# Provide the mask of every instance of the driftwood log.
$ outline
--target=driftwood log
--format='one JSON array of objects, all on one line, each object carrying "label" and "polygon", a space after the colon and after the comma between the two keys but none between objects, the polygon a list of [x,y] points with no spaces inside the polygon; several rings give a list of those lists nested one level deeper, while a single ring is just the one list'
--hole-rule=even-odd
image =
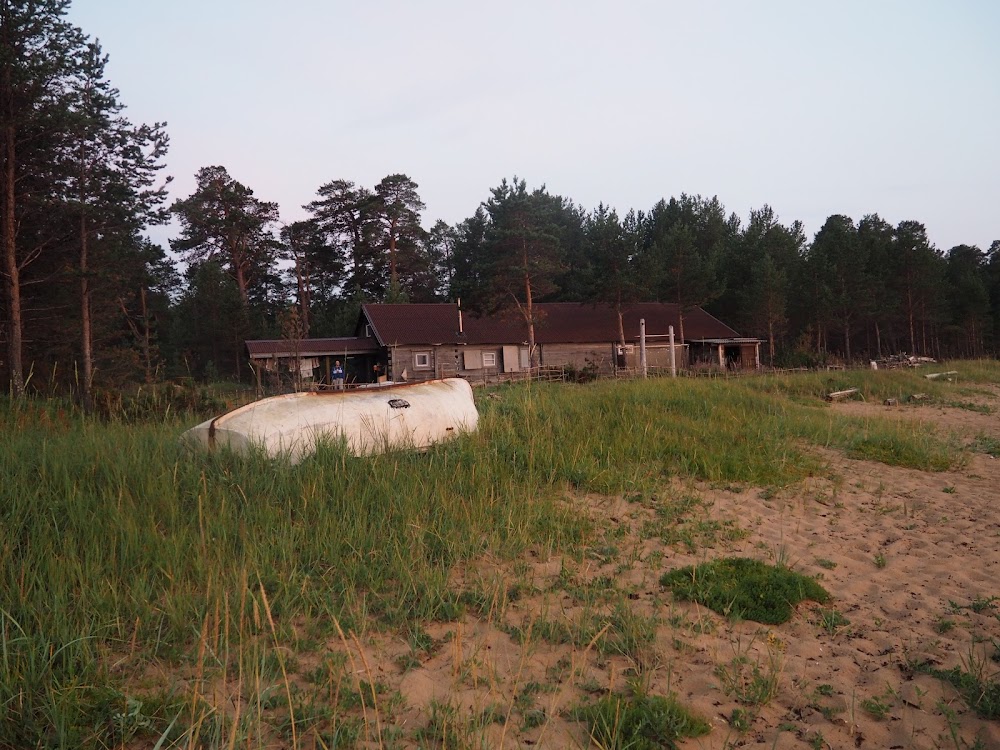
[{"label": "driftwood log", "polygon": [[845,390],[831,392],[826,395],[826,400],[831,401],[838,400],[845,397],[860,393],[859,388],[850,388]]}]

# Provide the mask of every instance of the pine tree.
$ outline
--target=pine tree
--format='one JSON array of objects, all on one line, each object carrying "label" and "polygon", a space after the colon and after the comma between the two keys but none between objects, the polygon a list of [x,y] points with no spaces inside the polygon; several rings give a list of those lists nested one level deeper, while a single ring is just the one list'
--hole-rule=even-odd
[{"label": "pine tree", "polygon": [[872,352],[877,358],[882,358],[886,340],[895,343],[898,338],[893,322],[898,315],[899,302],[891,291],[888,281],[892,277],[893,237],[894,231],[891,225],[876,214],[868,214],[858,224],[858,241],[861,247],[861,253],[867,264],[866,274],[867,288],[864,293],[867,298],[867,302],[863,311],[867,316],[866,327],[874,333],[875,343]]},{"label": "pine tree", "polygon": [[964,356],[983,357],[985,343],[991,332],[990,302],[987,272],[987,255],[976,246],[959,245],[950,249],[946,256],[946,271],[949,290],[947,297],[950,304],[950,318],[953,325],[953,353]]},{"label": "pine tree", "polygon": [[278,204],[257,199],[250,188],[233,179],[223,166],[201,168],[196,175],[197,185],[195,192],[186,199],[176,201],[171,209],[181,223],[181,235],[170,242],[172,250],[181,253],[185,261],[195,264],[217,258],[231,275],[236,283],[244,313],[249,314],[251,286],[260,283],[272,269],[279,247],[272,233],[272,226],[278,222]]},{"label": "pine tree", "polygon": [[52,232],[64,230],[57,219],[43,225],[41,217],[52,208],[50,172],[53,166],[51,147],[63,130],[67,106],[67,81],[72,77],[79,57],[84,54],[85,42],[81,31],[65,20],[69,0],[0,0],[0,263],[6,323],[7,368],[12,392],[19,396],[25,392],[23,275],[27,266],[36,260],[54,239]]},{"label": "pine tree", "polygon": [[455,275],[455,254],[459,236],[457,229],[452,227],[442,220],[437,220],[428,233],[427,242],[427,248],[434,275],[438,281],[438,285],[433,291],[435,297],[446,299],[452,297]]},{"label": "pine tree", "polygon": [[[162,223],[168,217],[163,205],[166,199],[165,184],[156,185],[156,177],[167,148],[167,138],[161,124],[135,127],[121,114],[125,107],[118,102],[118,93],[103,76],[107,59],[97,43],[89,43],[81,60],[71,93],[66,126],[66,149],[62,156],[69,170],[63,184],[65,204],[75,213],[78,230],[75,237],[79,283],[81,394],[85,410],[91,411],[94,380],[94,288],[103,275],[106,279],[116,268],[108,263],[112,251],[135,246],[137,232],[151,223]],[[112,289],[105,300],[117,312],[114,300],[121,295]]]},{"label": "pine tree", "polygon": [[940,256],[928,240],[925,226],[918,221],[901,221],[896,227],[892,267],[892,287],[899,300],[899,307],[902,312],[910,353],[928,355],[931,350],[931,342],[928,338],[928,327],[938,302],[933,298],[941,287],[943,267]]},{"label": "pine tree", "polygon": [[658,201],[646,215],[641,257],[639,263],[650,282],[650,288],[660,300],[679,305],[679,336],[684,341],[684,316],[692,308],[707,305],[721,296],[725,289],[725,278],[719,269],[728,245],[738,231],[739,221],[734,217],[727,221],[724,208],[717,198],[707,199],[683,194],[678,198]]},{"label": "pine tree", "polygon": [[867,259],[864,255],[864,246],[859,242],[857,230],[852,219],[842,215],[831,215],[815,236],[809,252],[810,262],[814,265],[825,291],[830,307],[831,318],[824,322],[830,327],[840,329],[843,337],[843,355],[849,362],[853,358],[852,341],[856,321],[864,319],[870,298],[868,292],[870,285],[867,278]]},{"label": "pine tree", "polygon": [[643,289],[636,261],[636,227],[638,222],[636,214],[630,212],[623,225],[615,211],[599,204],[598,208],[587,217],[584,225],[587,253],[593,266],[593,287],[590,295],[593,301],[609,305],[616,312],[619,342],[623,347],[626,342],[623,323],[623,317],[630,304],[638,302]]},{"label": "pine tree", "polygon": [[489,219],[484,238],[484,291],[487,310],[496,311],[506,308],[514,308],[526,324],[530,361],[536,365],[536,327],[541,321],[534,303],[559,289],[555,280],[564,268],[563,249],[559,241],[558,210],[565,205],[564,199],[549,194],[544,186],[529,193],[525,181],[515,177],[509,184],[505,178],[498,187],[491,190],[491,198],[483,205]]},{"label": "pine tree", "polygon": [[420,215],[425,207],[417,191],[418,185],[405,174],[393,174],[382,179],[374,190],[375,199],[367,204],[378,230],[377,243],[386,260],[387,272],[387,301],[396,302],[417,294],[430,283],[431,265],[425,250],[425,233],[420,224]]},{"label": "pine tree", "polygon": [[376,243],[377,230],[371,208],[377,199],[372,192],[348,180],[334,180],[321,186],[317,192],[319,198],[303,207],[311,213],[311,219],[327,238],[327,243],[333,254],[338,256],[346,274],[343,290],[346,296],[362,299],[379,299],[384,291],[378,268],[378,251]]}]

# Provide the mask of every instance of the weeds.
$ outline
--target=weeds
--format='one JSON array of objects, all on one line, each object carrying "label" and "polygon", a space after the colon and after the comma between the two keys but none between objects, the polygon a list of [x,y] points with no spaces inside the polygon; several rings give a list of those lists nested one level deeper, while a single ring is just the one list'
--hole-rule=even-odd
[{"label": "weeds", "polygon": [[728,723],[738,732],[742,734],[750,730],[756,718],[756,714],[746,709],[738,707],[734,708],[727,719]]},{"label": "weeds", "polygon": [[888,716],[894,704],[886,700],[885,697],[873,697],[861,701],[860,706],[864,710],[877,720],[883,720]]},{"label": "weeds", "polygon": [[735,654],[729,661],[716,666],[714,673],[720,680],[722,691],[743,705],[751,707],[754,711],[768,704],[777,695],[783,666],[781,649],[769,643],[764,657],[757,655],[751,658],[753,642],[747,645],[737,642],[735,646]]},{"label": "weeds", "polygon": [[971,447],[975,451],[989,455],[995,458],[1000,458],[1000,440],[987,435],[979,435],[973,442]]},{"label": "weeds", "polygon": [[943,635],[951,631],[956,627],[956,623],[954,620],[946,618],[939,618],[934,627],[936,632]]},{"label": "weeds", "polygon": [[842,628],[849,625],[850,621],[835,609],[829,608],[815,608],[814,613],[817,617],[817,622],[828,634],[833,635]]},{"label": "weeds", "polygon": [[693,713],[678,702],[675,696],[654,696],[638,693],[630,696],[608,695],[594,704],[578,708],[573,713],[573,717],[587,723],[590,736],[597,745],[605,750],[658,750],[662,748],[676,750],[678,739],[707,735],[711,728],[707,721]]},{"label": "weeds", "polygon": [[427,724],[415,732],[415,736],[425,747],[429,742],[433,745],[454,750],[472,750],[483,746],[475,737],[490,717],[463,717],[458,708],[453,705],[433,700],[430,705],[430,714]]},{"label": "weeds", "polygon": [[973,645],[962,661],[962,665],[948,669],[938,669],[925,662],[910,663],[911,668],[918,672],[931,675],[951,685],[961,694],[963,699],[981,718],[993,720],[1000,719],[1000,674],[990,672],[990,659],[983,654],[978,653]]}]

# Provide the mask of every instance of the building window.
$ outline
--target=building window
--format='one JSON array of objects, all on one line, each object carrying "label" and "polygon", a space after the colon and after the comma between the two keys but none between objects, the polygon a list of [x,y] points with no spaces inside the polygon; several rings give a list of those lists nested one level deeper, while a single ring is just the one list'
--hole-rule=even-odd
[{"label": "building window", "polygon": [[431,353],[429,352],[414,352],[414,369],[429,369],[431,366]]},{"label": "building window", "polygon": [[368,338],[372,337],[371,326],[366,324],[364,330],[364,336]]},{"label": "building window", "polygon": [[482,363],[483,367],[495,367],[497,363],[495,358],[497,357],[496,352],[482,352]]}]

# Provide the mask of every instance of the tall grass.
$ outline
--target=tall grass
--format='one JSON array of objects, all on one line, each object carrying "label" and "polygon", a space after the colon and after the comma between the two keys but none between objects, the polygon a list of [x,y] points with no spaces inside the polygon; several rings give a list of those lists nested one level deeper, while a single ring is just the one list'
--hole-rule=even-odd
[{"label": "tall grass", "polygon": [[710,382],[688,380],[504,387],[482,400],[480,431],[423,453],[393,453],[358,460],[328,445],[295,467],[257,455],[188,453],[176,440],[180,432],[198,420],[194,413],[173,413],[136,424],[117,419],[88,419],[55,402],[0,403],[0,643],[0,746],[100,747],[127,742],[129,733],[162,730],[174,717],[187,717],[173,728],[225,736],[223,728],[249,719],[195,711],[202,697],[197,679],[138,704],[131,686],[150,660],[215,667],[230,679],[276,680],[283,674],[247,650],[258,637],[277,646],[305,636],[321,638],[459,615],[463,599],[448,582],[454,566],[484,553],[512,557],[532,545],[543,551],[574,548],[588,537],[591,522],[563,500],[574,489],[609,494],[649,490],[671,476],[765,484],[786,484],[825,469],[808,444],[822,444],[905,466],[943,470],[956,458],[954,448],[931,432],[877,420],[851,419],[785,398],[771,381]]}]

